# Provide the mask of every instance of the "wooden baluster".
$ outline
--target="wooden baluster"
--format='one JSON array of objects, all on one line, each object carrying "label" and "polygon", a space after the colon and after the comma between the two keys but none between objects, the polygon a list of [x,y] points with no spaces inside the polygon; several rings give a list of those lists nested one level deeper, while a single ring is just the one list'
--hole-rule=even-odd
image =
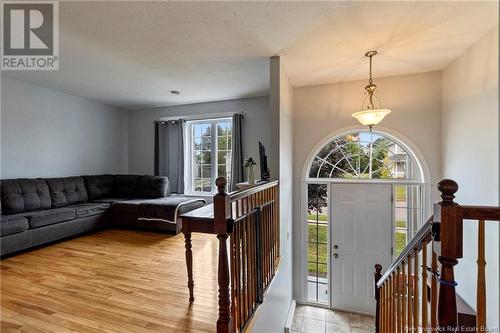
[{"label": "wooden baluster", "polygon": [[438,279],[436,275],[438,268],[437,260],[437,256],[434,250],[434,242],[432,242],[432,254],[431,269],[432,273],[431,282],[431,310],[430,308],[431,314],[430,316],[431,320],[431,326],[432,332],[436,331],[438,325],[437,316],[437,312],[438,290]]},{"label": "wooden baluster", "polygon": [[427,296],[428,292],[428,288],[427,261],[427,242],[423,240],[422,245],[422,289],[421,312],[421,325],[423,329],[423,332],[427,332],[428,326],[428,300]]},{"label": "wooden baluster", "polygon": [[375,296],[376,304],[376,308],[375,325],[376,333],[380,333],[380,312],[381,308],[380,295],[380,288],[377,287],[377,283],[380,279],[382,275],[381,273],[382,269],[382,267],[380,264],[376,264],[375,266],[374,283]]},{"label": "wooden baluster", "polygon": [[384,285],[382,284],[379,289],[380,305],[379,319],[379,323],[378,328],[379,326],[379,332],[376,333],[384,333],[384,311],[385,313],[384,305],[385,307],[384,299],[383,294],[384,296]]},{"label": "wooden baluster", "polygon": [[218,285],[219,287],[218,294],[219,316],[217,322],[217,333],[229,333],[234,332],[234,325],[231,313],[231,305],[229,285],[229,268],[227,246],[228,231],[227,228],[227,221],[231,214],[231,207],[229,197],[225,192],[227,182],[225,178],[220,177],[215,181],[219,191],[214,197],[214,201],[213,205],[214,209],[214,231],[217,235],[219,243],[218,268]]},{"label": "wooden baluster", "polygon": [[[270,221],[267,207],[263,208],[263,210],[264,215],[265,219],[265,227],[266,243],[265,254],[267,259],[266,264],[266,273],[267,271],[266,280],[266,284],[269,283],[271,274],[271,258],[270,254],[271,240],[269,228]],[[263,204],[267,203],[266,202],[267,196],[264,190],[263,195]]]},{"label": "wooden baluster", "polygon": [[238,303],[240,319],[240,325],[243,325],[245,321],[245,315],[244,310],[245,312],[244,301],[244,281],[245,277],[244,266],[244,243],[243,239],[244,235],[243,231],[243,227],[241,223],[238,223],[238,247],[237,251],[239,256],[238,263],[238,283],[239,296]]},{"label": "wooden baluster", "polygon": [[387,322],[387,330],[388,332],[392,332],[393,330],[392,326],[392,322],[391,318],[393,309],[392,308],[391,296],[392,284],[391,286],[392,282],[391,278],[389,275],[387,282],[387,314],[386,318]]},{"label": "wooden baluster", "polygon": [[252,313],[253,305],[254,293],[252,288],[253,280],[253,271],[252,267],[253,263],[253,251],[254,247],[253,246],[251,230],[250,225],[251,220],[249,216],[245,219],[247,234],[249,235],[247,236],[248,242],[248,250],[247,248],[248,254],[248,303],[249,311],[250,315]]},{"label": "wooden baluster", "polygon": [[397,325],[396,330],[398,333],[402,333],[402,306],[401,308],[402,300],[402,288],[403,290],[401,283],[401,270],[399,266],[398,265],[396,272],[396,305]]},{"label": "wooden baluster", "polygon": [[279,188],[277,184],[274,188],[275,192],[274,196],[273,211],[273,219],[275,222],[277,231],[276,236],[277,257],[281,256],[280,255],[280,223],[279,202]]},{"label": "wooden baluster", "polygon": [[401,316],[402,318],[402,331],[400,332],[407,332],[407,318],[406,314],[407,310],[407,279],[405,266],[406,264],[404,260],[402,263],[402,276],[401,280],[402,296]]},{"label": "wooden baluster", "polygon": [[389,331],[388,326],[388,310],[389,312],[388,305],[388,299],[387,295],[388,285],[388,280],[386,280],[384,284],[384,314],[383,318],[384,326],[384,332],[388,332]]},{"label": "wooden baluster", "polygon": [[391,310],[390,305],[391,305],[390,300],[390,278],[389,276],[386,282],[386,332],[391,332],[391,328],[390,321]]},{"label": "wooden baluster", "polygon": [[478,264],[477,273],[477,302],[476,329],[478,332],[482,332],[486,330],[486,293],[485,268],[486,264],[485,257],[485,220],[478,220],[478,253],[477,266]]},{"label": "wooden baluster", "polygon": [[438,183],[438,189],[441,193],[442,202],[434,205],[434,221],[439,227],[440,253],[437,260],[441,263],[440,282],[438,304],[438,319],[440,331],[455,332],[457,329],[458,322],[454,270],[454,266],[458,264],[458,259],[462,257],[463,227],[463,212],[461,207],[453,202],[454,194],[458,189],[458,185],[454,180],[444,179]]},{"label": "wooden baluster", "polygon": [[236,239],[236,231],[235,233],[236,226],[233,227],[233,232],[230,236],[230,271],[231,281],[230,279],[231,287],[231,315],[233,319],[234,325],[236,327],[238,327],[237,312],[237,301],[236,278],[236,242],[235,237]]},{"label": "wooden baluster", "polygon": [[415,329],[418,330],[419,324],[419,285],[418,283],[419,279],[418,275],[419,263],[419,259],[418,250],[414,248],[414,260],[413,285],[414,289],[413,294],[413,320]]},{"label": "wooden baluster", "polygon": [[247,260],[248,256],[247,239],[246,240],[247,234],[245,228],[244,221],[240,221],[242,222],[241,228],[242,244],[242,261],[241,265],[242,269],[242,303],[243,317],[245,322],[248,317],[248,306],[247,308],[248,300],[248,292],[247,287],[248,275]]},{"label": "wooden baluster", "polygon": [[257,252],[257,238],[255,224],[256,224],[257,216],[256,214],[253,214],[251,219],[252,225],[251,223],[252,239],[252,246],[251,251],[253,259],[252,262],[253,262],[252,279],[252,290],[255,307],[257,307]]},{"label": "wooden baluster", "polygon": [[391,288],[389,291],[389,295],[391,298],[390,303],[391,301],[391,332],[394,332],[396,329],[396,303],[394,297],[395,297],[396,279],[395,274],[396,273],[392,272],[391,279]]},{"label": "wooden baluster", "polygon": [[408,272],[407,287],[408,293],[407,302],[407,306],[408,328],[408,332],[414,332],[413,309],[412,310],[413,304],[413,285],[412,264],[412,260],[411,256],[408,256]]}]

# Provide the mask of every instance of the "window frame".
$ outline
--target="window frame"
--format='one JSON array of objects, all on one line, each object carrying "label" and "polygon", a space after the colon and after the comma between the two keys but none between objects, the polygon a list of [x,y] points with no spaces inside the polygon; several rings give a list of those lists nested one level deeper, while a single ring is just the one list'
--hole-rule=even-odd
[{"label": "window frame", "polygon": [[[324,141],[316,150],[309,160],[307,169],[306,180],[314,182],[317,181],[332,181],[330,180],[351,182],[356,180],[376,182],[412,182],[419,183],[423,182],[423,171],[419,160],[412,150],[404,143],[397,138],[384,132],[378,131],[369,131],[365,129],[353,129],[355,130],[346,131],[331,137]],[[334,142],[337,146],[328,153],[330,154],[338,150],[345,156],[337,162],[331,172],[336,168],[338,163],[344,159],[348,160],[341,148],[336,141],[347,137],[355,135],[360,139],[362,134],[366,135],[370,135],[370,140],[373,139],[373,135],[387,140],[395,145],[394,155],[397,155],[399,148],[405,153],[407,166],[413,166],[414,168],[415,176],[408,177],[408,171],[405,170],[405,178],[392,177],[393,173],[388,170],[396,165],[396,174],[398,169],[398,161],[393,162],[383,166],[391,173],[391,177],[387,178],[380,178],[348,177],[327,177],[315,176],[311,176],[311,172],[316,159],[321,160],[325,163],[324,159],[319,157],[319,155],[323,149],[329,144]],[[363,142],[368,143],[371,141],[362,141],[356,140],[355,142]],[[369,158],[369,155],[362,155],[365,156]],[[371,148],[369,153],[372,153]],[[321,169],[322,165],[317,172]]]},{"label": "window frame", "polygon": [[[185,168],[187,175],[185,178],[185,193],[189,194],[204,195],[213,195],[216,191],[215,179],[217,178],[218,168],[218,129],[217,127],[219,123],[227,122],[231,123],[231,146],[232,144],[232,117],[218,117],[216,118],[211,118],[187,120],[186,123],[186,145],[185,143],[186,153],[184,158]],[[195,191],[193,173],[193,141],[192,126],[198,124],[210,124],[210,161],[211,171],[210,175],[211,181],[211,191]],[[232,154],[232,145],[229,150]]]}]

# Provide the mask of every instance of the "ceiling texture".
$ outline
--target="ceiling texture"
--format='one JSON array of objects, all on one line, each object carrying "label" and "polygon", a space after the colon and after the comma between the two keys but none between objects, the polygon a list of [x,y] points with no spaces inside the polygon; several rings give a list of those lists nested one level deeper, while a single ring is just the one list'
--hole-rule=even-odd
[{"label": "ceiling texture", "polygon": [[[293,86],[302,86],[363,79],[367,76],[368,62],[364,55],[367,50],[376,49],[380,53],[374,60],[374,78],[440,70],[444,68],[492,28],[498,25],[498,3],[477,1],[423,2],[402,1],[394,2],[191,2],[94,2],[60,1],[60,71],[11,71],[2,74],[68,93],[86,97],[127,109],[134,109],[267,95],[269,88],[269,56],[278,55],[283,57],[286,70]],[[180,90],[180,95],[171,95],[169,90]]]}]

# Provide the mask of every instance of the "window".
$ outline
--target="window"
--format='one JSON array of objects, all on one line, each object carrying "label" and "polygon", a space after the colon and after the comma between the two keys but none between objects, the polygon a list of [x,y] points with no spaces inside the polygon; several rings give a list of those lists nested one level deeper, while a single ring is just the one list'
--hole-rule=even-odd
[{"label": "window", "polygon": [[307,229],[308,236],[307,247],[307,265],[308,269],[307,282],[308,302],[321,303],[328,304],[328,272],[329,268],[328,237],[328,193],[327,184],[308,184],[308,206]]},{"label": "window", "polygon": [[230,118],[220,118],[219,119],[192,121],[187,122],[188,144],[187,159],[186,163],[189,167],[187,188],[188,192],[199,192],[212,193],[216,191],[215,182],[216,177],[225,177],[230,185],[231,171],[231,151],[232,129],[232,122]]},{"label": "window", "polygon": [[396,185],[395,183],[393,192],[394,200],[394,229],[393,260],[400,254],[407,244],[416,234],[418,230],[423,224],[423,197],[423,190],[422,185]]},{"label": "window", "polygon": [[332,140],[322,147],[319,153],[315,156],[310,168],[309,177],[314,178],[375,179],[397,179],[416,180],[420,179],[419,169],[412,156],[402,147],[391,139],[379,133],[361,131],[338,137]]}]

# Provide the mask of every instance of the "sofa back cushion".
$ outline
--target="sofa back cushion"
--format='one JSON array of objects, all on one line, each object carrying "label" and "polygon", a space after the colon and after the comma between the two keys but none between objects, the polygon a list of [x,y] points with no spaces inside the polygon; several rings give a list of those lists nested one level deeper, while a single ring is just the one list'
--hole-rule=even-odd
[{"label": "sofa back cushion", "polygon": [[51,199],[48,185],[44,179],[9,179],[0,181],[1,191],[2,214],[13,214],[41,209],[47,209],[51,208]]},{"label": "sofa back cushion", "polygon": [[169,181],[167,177],[153,176],[142,176],[140,180],[139,196],[143,198],[158,198],[165,197],[169,195]]},{"label": "sofa back cushion", "polygon": [[114,196],[124,198],[131,198],[138,197],[139,193],[140,184],[141,176],[137,175],[114,175],[114,181],[113,188]]},{"label": "sofa back cushion", "polygon": [[88,201],[97,200],[103,198],[109,198],[113,196],[113,185],[114,179],[113,175],[99,175],[95,176],[83,176],[88,195]]},{"label": "sofa back cushion", "polygon": [[55,208],[88,201],[88,196],[87,191],[85,187],[84,181],[82,177],[68,177],[64,178],[52,178],[46,179],[50,192],[50,196],[52,203],[52,207]]}]

